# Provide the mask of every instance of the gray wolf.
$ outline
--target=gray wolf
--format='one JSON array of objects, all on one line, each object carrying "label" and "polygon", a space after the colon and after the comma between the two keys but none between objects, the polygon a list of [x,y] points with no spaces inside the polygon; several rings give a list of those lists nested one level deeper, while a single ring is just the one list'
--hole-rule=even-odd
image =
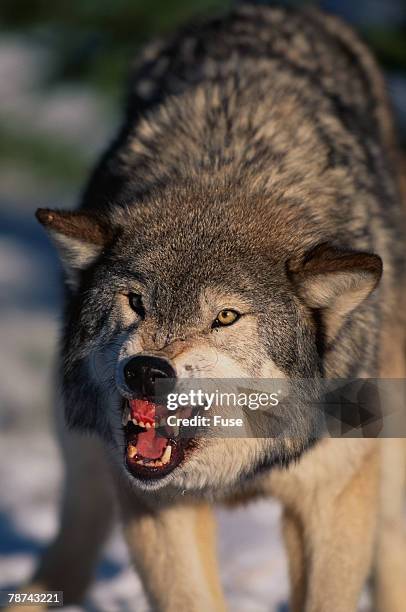
[{"label": "gray wolf", "polygon": [[382,612],[399,612],[406,607],[406,551],[402,509],[406,469],[406,448],[403,440],[335,439],[316,435],[312,414],[287,412],[289,426],[284,437],[227,439],[201,438],[189,444],[156,434],[150,389],[156,379],[214,378],[300,378],[405,377],[405,217],[401,197],[395,133],[383,79],[369,50],[343,22],[313,10],[296,11],[243,4],[227,15],[186,29],[146,46],[134,66],[122,129],[93,172],[77,211],[39,210],[37,215],[58,249],[65,273],[66,298],[59,364],[58,416],[67,472],[60,532],[41,563],[31,587],[64,590],[66,603],[82,598],[118,499],[130,553],[154,609],[162,611],[219,611],[225,609],[216,560],[211,504],[244,502],[256,495],[275,495],[283,504],[283,527],[289,558],[292,612],[349,612],[355,609],[366,579],[373,574],[376,608]]}]

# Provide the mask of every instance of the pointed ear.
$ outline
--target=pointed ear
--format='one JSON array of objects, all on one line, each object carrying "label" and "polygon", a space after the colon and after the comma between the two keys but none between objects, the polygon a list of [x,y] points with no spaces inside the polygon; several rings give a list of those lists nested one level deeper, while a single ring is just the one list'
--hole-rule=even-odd
[{"label": "pointed ear", "polygon": [[112,238],[112,230],[94,213],[60,211],[47,209],[37,209],[36,214],[37,219],[44,227],[58,251],[66,276],[67,282],[72,289],[76,289],[79,281],[79,272],[90,266],[99,256],[103,249]]},{"label": "pointed ear", "polygon": [[300,297],[309,307],[320,311],[327,340],[331,342],[337,334],[350,313],[366,299],[378,285],[382,274],[382,259],[377,255],[369,253],[341,250],[326,244],[321,244],[310,251],[300,262],[291,260],[288,264],[288,273]]}]

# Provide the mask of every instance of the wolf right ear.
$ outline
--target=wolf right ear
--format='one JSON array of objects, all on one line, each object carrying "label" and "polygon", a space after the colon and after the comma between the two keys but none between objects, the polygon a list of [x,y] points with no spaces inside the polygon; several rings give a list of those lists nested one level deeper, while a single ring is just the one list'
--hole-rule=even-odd
[{"label": "wolf right ear", "polygon": [[363,302],[373,291],[377,286],[382,274],[382,260],[378,255],[370,253],[342,250],[327,244],[320,244],[314,248],[300,261],[288,261],[288,274],[296,289],[298,294],[309,307],[320,311],[325,331],[326,338],[329,342],[337,335],[345,320],[355,308]]},{"label": "wolf right ear", "polygon": [[79,272],[92,264],[99,256],[106,245],[112,238],[112,232],[104,222],[94,213],[60,211],[48,209],[38,209],[35,214],[39,222],[44,226],[57,249],[66,275],[68,285],[73,289],[77,288],[79,277]]}]

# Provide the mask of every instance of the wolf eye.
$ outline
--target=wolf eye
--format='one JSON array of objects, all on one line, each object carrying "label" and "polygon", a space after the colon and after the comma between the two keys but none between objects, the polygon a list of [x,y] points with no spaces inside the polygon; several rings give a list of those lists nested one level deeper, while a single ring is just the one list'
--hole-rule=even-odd
[{"label": "wolf eye", "polygon": [[230,309],[225,309],[220,311],[213,323],[212,328],[231,325],[237,321],[240,317],[240,315],[237,311]]},{"label": "wolf eye", "polygon": [[129,297],[129,304],[133,311],[137,313],[141,318],[145,318],[145,309],[143,305],[141,296],[138,294],[134,293],[130,293],[128,297]]}]

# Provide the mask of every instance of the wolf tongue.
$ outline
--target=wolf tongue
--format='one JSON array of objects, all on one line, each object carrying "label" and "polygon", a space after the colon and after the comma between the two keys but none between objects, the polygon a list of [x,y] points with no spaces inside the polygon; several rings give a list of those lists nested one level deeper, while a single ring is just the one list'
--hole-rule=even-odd
[{"label": "wolf tongue", "polygon": [[138,454],[145,458],[150,459],[157,459],[161,457],[165,448],[167,444],[167,438],[157,435],[155,428],[151,428],[146,431],[139,434],[138,433],[137,442],[136,442]]}]

